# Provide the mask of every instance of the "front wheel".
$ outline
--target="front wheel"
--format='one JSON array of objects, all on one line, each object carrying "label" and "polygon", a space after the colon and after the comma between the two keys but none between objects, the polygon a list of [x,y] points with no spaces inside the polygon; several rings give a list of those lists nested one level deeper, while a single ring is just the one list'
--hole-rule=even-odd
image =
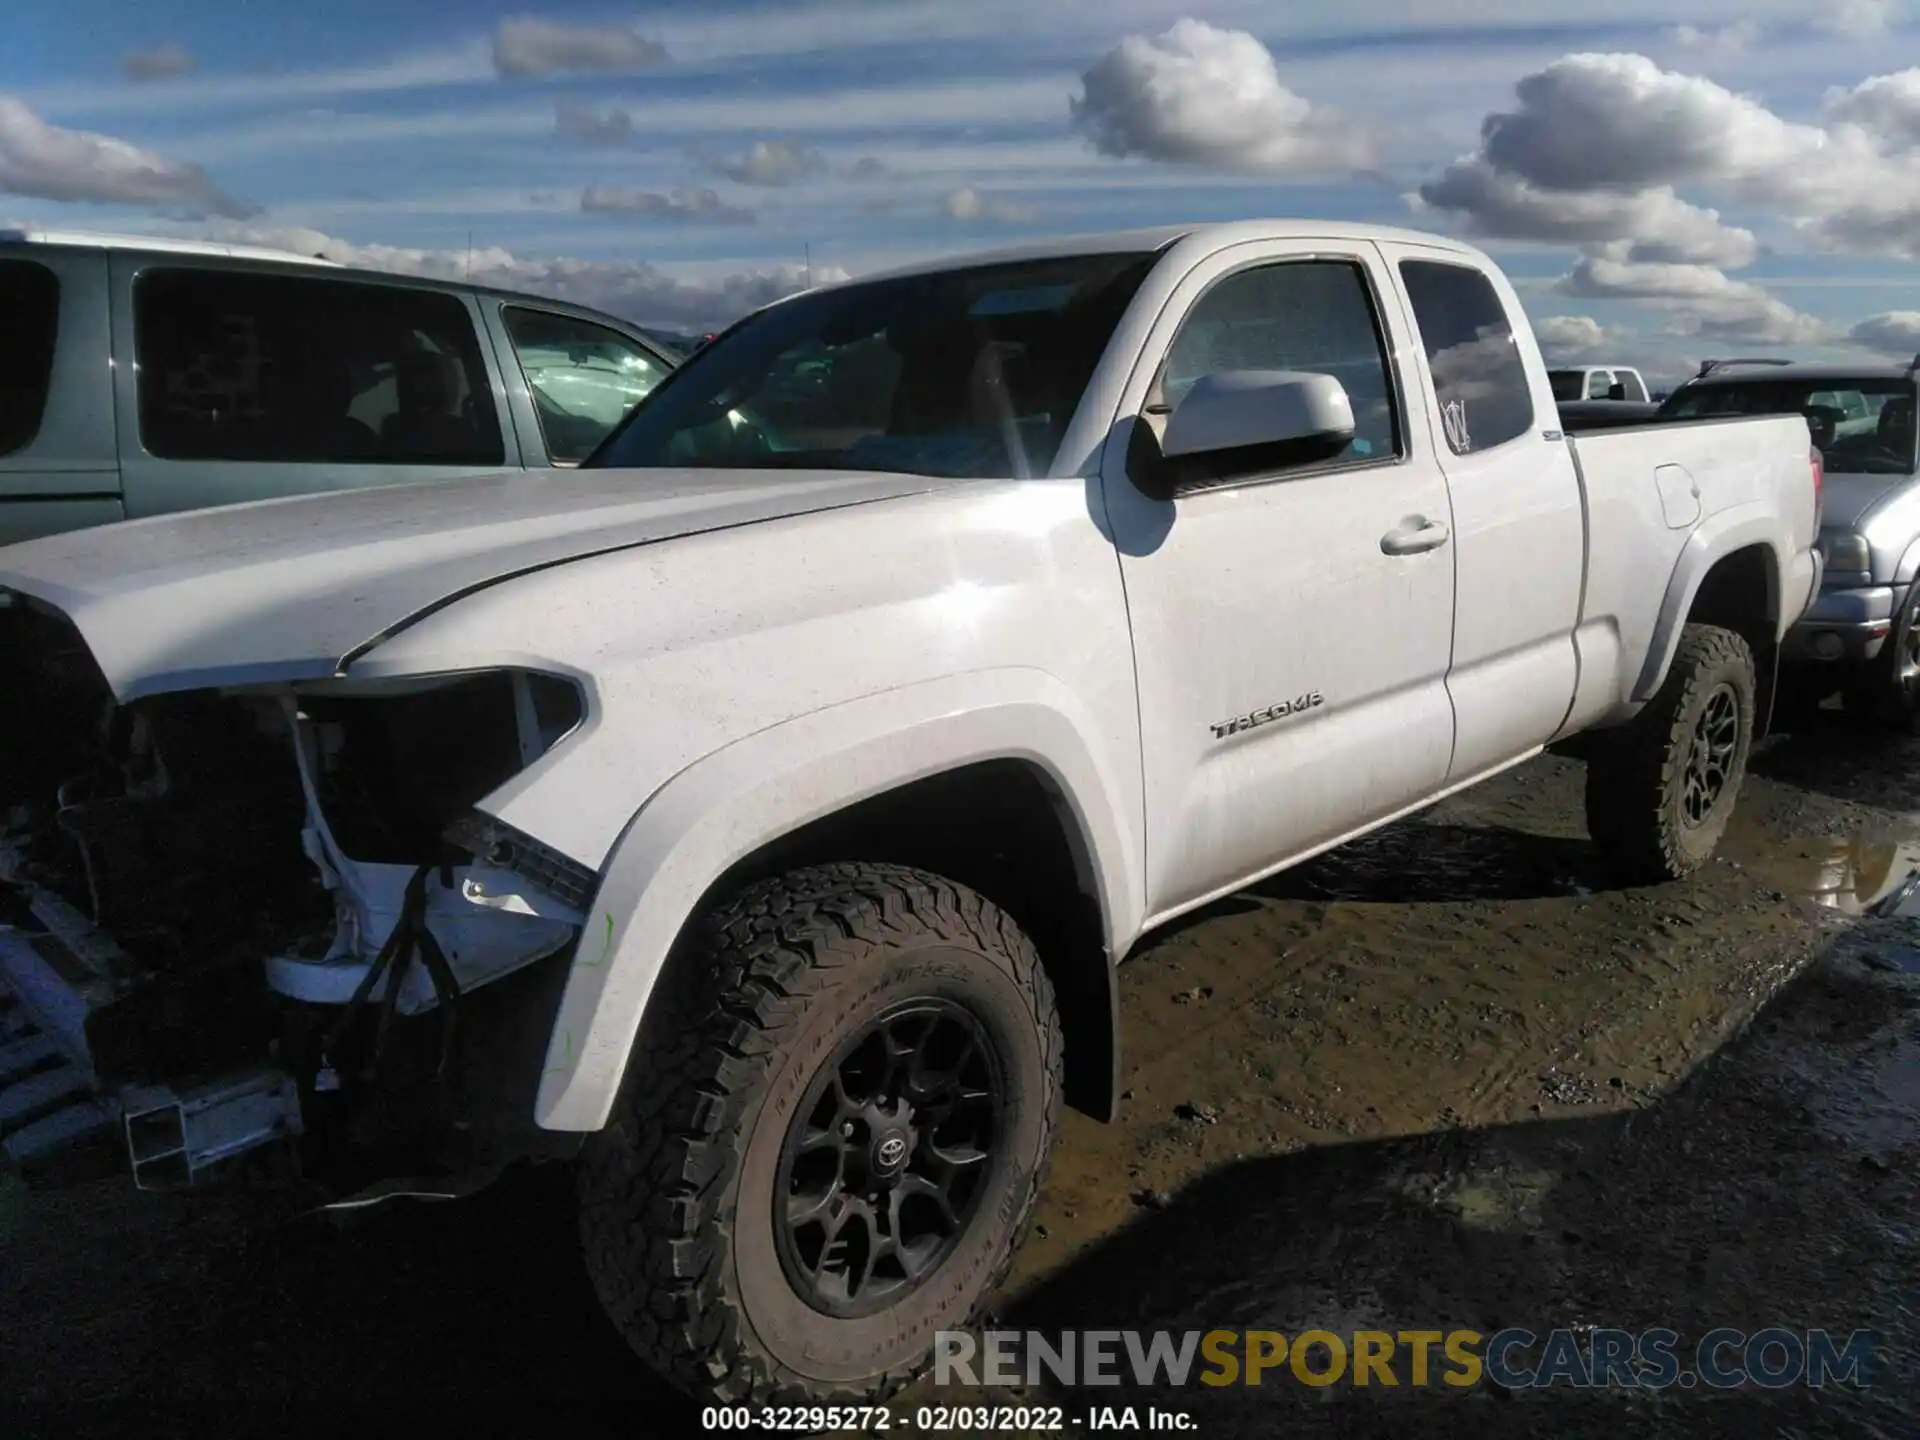
[{"label": "front wheel", "polygon": [[1716,626],[1688,624],[1666,678],[1653,700],[1628,724],[1603,736],[1588,763],[1585,802],[1590,833],[1617,875],[1628,884],[1648,884],[1682,878],[1706,864],[1723,836],[1744,777],[1755,721],[1756,670],[1748,645],[1737,633]]},{"label": "front wheel", "polygon": [[640,1357],[683,1391],[734,1403],[873,1403],[904,1386],[930,1357],[937,1331],[959,1328],[1005,1272],[1044,1179],[1060,1117],[1062,1038],[1051,987],[1031,944],[1004,913],[972,891],[925,873],[894,866],[843,864],[806,869],[748,887],[708,915],[670,971],[636,1049],[613,1120],[582,1156],[581,1225],[589,1271],[606,1310]]}]

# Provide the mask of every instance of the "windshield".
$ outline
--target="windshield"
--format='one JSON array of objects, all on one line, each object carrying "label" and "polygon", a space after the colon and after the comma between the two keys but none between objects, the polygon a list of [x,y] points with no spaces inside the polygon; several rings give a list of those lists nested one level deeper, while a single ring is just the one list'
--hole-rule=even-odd
[{"label": "windshield", "polygon": [[1805,415],[1825,469],[1834,473],[1873,474],[1910,474],[1916,471],[1915,386],[1910,380],[1874,377],[1836,379],[1827,376],[1817,380],[1777,380],[1691,385],[1676,391],[1663,408],[1664,418],[1680,418],[1797,413]]},{"label": "windshield", "polygon": [[1550,370],[1549,377],[1552,396],[1557,402],[1577,401],[1585,398],[1585,370]]},{"label": "windshield", "polygon": [[655,390],[587,463],[599,468],[666,467],[855,469],[960,477],[1014,478],[1046,473],[1114,327],[1156,256],[1125,252],[975,267],[837,287],[801,295],[750,317],[695,354]]}]

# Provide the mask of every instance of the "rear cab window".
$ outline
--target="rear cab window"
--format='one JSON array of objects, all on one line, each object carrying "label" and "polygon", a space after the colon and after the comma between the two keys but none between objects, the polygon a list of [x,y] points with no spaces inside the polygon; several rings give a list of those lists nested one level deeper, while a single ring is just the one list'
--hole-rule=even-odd
[{"label": "rear cab window", "polygon": [[30,445],[38,434],[47,406],[57,344],[60,289],[57,277],[45,266],[31,261],[0,259],[0,317],[4,317],[4,343],[0,345],[0,456],[12,454]]},{"label": "rear cab window", "polygon": [[140,437],[146,453],[161,459],[350,464],[499,466],[506,459],[497,410],[469,310],[456,294],[336,279],[179,268],[143,270],[134,287]]},{"label": "rear cab window", "polygon": [[1531,386],[1511,322],[1491,281],[1478,269],[1464,263],[1405,260],[1399,266],[1422,341],[1448,446],[1459,456],[1486,450],[1518,438],[1532,428],[1534,413]]}]

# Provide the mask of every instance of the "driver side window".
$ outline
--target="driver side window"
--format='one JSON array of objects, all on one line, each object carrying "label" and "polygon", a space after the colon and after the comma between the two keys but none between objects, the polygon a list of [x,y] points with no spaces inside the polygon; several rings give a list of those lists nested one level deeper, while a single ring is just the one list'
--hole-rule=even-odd
[{"label": "driver side window", "polygon": [[1157,433],[1193,384],[1204,375],[1233,370],[1293,371],[1326,374],[1338,380],[1351,400],[1355,421],[1354,438],[1332,463],[1373,463],[1402,454],[1396,402],[1372,294],[1360,263],[1334,260],[1300,260],[1265,264],[1225,276],[1200,298],[1178,332],[1147,400],[1146,414]]}]

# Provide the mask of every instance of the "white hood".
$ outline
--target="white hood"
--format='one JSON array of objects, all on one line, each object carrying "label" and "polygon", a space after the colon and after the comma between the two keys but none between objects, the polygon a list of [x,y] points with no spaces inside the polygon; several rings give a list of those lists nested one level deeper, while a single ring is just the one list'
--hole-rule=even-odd
[{"label": "white hood", "polygon": [[166,691],[317,678],[338,673],[347,659],[433,609],[488,585],[553,564],[696,533],[925,492],[943,483],[914,476],[807,472],[590,469],[524,472],[307,496],[205,510],[81,530],[0,548],[0,585],[56,608],[75,625],[120,701]]}]

